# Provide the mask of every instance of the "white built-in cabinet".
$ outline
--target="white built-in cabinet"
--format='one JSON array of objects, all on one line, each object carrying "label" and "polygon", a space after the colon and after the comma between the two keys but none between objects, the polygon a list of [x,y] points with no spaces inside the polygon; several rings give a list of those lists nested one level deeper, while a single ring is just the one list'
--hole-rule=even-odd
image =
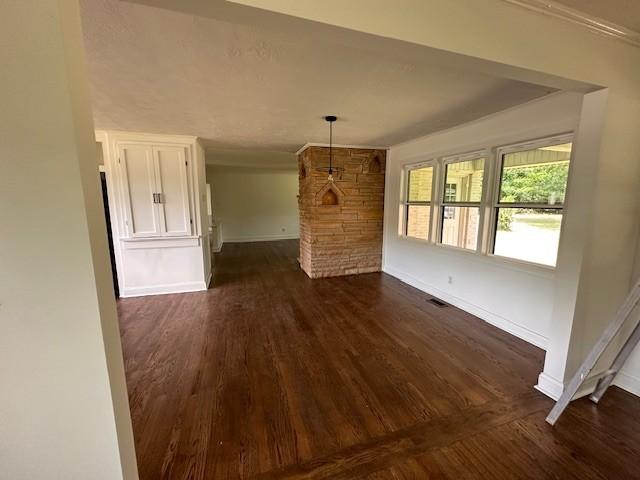
[{"label": "white built-in cabinet", "polygon": [[122,172],[123,192],[125,199],[126,218],[125,222],[129,236],[135,238],[190,236],[192,232],[193,221],[189,198],[189,165],[186,148],[179,146],[160,146],[124,143],[119,145],[119,163]]},{"label": "white built-in cabinet", "polygon": [[107,183],[115,259],[121,296],[132,296],[206,290],[211,274],[207,212],[204,150],[196,137],[176,135],[161,135],[116,131],[98,131],[95,136],[102,146]]}]

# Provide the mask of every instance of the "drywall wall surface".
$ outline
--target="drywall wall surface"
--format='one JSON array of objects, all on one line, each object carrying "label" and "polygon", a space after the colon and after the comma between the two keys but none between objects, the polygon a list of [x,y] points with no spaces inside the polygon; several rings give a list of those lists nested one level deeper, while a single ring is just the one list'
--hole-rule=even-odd
[{"label": "drywall wall surface", "polygon": [[636,395],[640,396],[640,348],[636,347],[634,351],[631,355],[622,369],[618,374],[614,382],[614,384]]},{"label": "drywall wall surface", "polygon": [[198,189],[198,208],[199,214],[200,230],[202,237],[202,251],[204,270],[204,280],[208,287],[212,274],[212,265],[210,237],[210,218],[209,213],[211,208],[210,193],[210,189],[206,182],[206,173],[205,152],[200,142],[198,141],[195,149]]},{"label": "drywall wall surface", "polygon": [[517,263],[406,238],[398,235],[399,207],[403,169],[406,165],[443,156],[499,146],[573,131],[577,124],[582,95],[563,92],[485,118],[468,124],[391,147],[389,153],[385,207],[383,271],[476,315],[493,324],[542,348],[546,348],[552,309],[555,274],[553,270],[525,266]]},{"label": "drywall wall surface", "polygon": [[96,142],[96,153],[98,161],[98,165],[100,166],[104,166],[104,158],[102,146],[100,142]]},{"label": "drywall wall surface", "polygon": [[[635,394],[640,396],[640,347],[636,347],[622,369],[618,374],[614,382],[617,385]],[[640,242],[639,242],[636,255],[636,259],[632,276],[634,282],[640,280]],[[632,320],[639,321],[640,319],[640,309],[636,308],[635,312],[632,315]]]},{"label": "drywall wall surface", "polygon": [[137,471],[108,253],[87,80],[85,75],[77,2],[70,0],[62,2],[4,2],[0,19],[0,60],[4,68],[0,83],[4,103],[0,115],[0,215],[7,228],[0,229],[0,477],[15,480],[61,479],[137,479]]},{"label": "drywall wall surface", "polygon": [[125,283],[121,291],[123,297],[127,297],[158,294],[187,292],[205,290],[206,286],[203,268],[203,247],[198,243],[198,245],[170,247],[164,246],[148,248],[127,248],[126,244],[123,250],[123,262],[125,273]]},{"label": "drywall wall surface", "polygon": [[207,183],[211,184],[213,205],[213,217],[222,230],[223,242],[243,242],[299,238],[299,222],[297,196],[298,192],[298,174],[296,169],[287,170],[225,167],[207,165]]},{"label": "drywall wall surface", "polygon": [[[589,234],[593,238],[589,245],[587,261],[582,273],[586,278],[578,300],[585,305],[577,313],[575,319],[585,318],[583,331],[572,339],[572,344],[582,347],[569,352],[572,357],[567,370],[572,374],[609,323],[613,320],[615,313],[627,295],[633,280],[633,258],[629,256],[629,249],[636,249],[638,239],[639,215],[637,197],[640,187],[640,137],[637,133],[640,122],[640,101],[634,101],[612,88],[607,100],[598,167],[596,188],[591,192],[593,217]],[[598,371],[607,370],[615,350],[605,353],[603,361],[598,367]],[[636,379],[640,378],[640,370],[636,369],[633,375]],[[613,350],[624,340],[620,338],[615,342]],[[624,334],[630,326],[626,325]],[[625,373],[631,374],[628,368]]]}]

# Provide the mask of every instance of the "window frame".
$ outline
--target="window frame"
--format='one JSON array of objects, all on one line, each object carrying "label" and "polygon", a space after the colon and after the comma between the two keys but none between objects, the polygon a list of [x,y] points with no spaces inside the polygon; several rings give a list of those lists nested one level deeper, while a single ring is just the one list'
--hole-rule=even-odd
[{"label": "window frame", "polygon": [[[563,217],[560,228],[560,240],[561,242],[564,219],[564,214],[567,207],[567,199],[574,152],[574,132],[565,133],[497,147],[496,149],[494,174],[492,178],[492,197],[489,205],[490,213],[489,227],[486,233],[487,245],[487,256],[497,259],[551,270],[555,270],[556,266],[548,265],[521,259],[500,255],[494,253],[497,233],[498,212],[500,208],[517,208],[550,209],[561,211]],[[572,150],[570,155],[569,170],[565,192],[565,197],[562,203],[553,205],[537,203],[501,203],[500,198],[504,158],[506,154],[520,152],[572,142]]]},{"label": "window frame", "polygon": [[[486,149],[482,149],[459,154],[445,156],[440,159],[441,171],[438,176],[439,184],[441,187],[438,192],[437,212],[436,245],[446,248],[449,248],[464,252],[477,253],[481,253],[485,216],[485,210],[484,206],[486,199],[488,170],[491,162],[489,151]],[[448,165],[468,161],[478,160],[484,158],[482,189],[479,201],[469,202],[453,202],[445,200],[446,193],[447,177],[446,179]],[[477,239],[475,248],[471,249],[442,243],[444,227],[444,215],[446,207],[467,207],[478,208],[479,212],[478,229]]]},{"label": "window frame", "polygon": [[[433,225],[433,218],[434,204],[437,182],[437,159],[431,159],[415,163],[406,164],[403,168],[404,179],[403,184],[403,189],[401,197],[402,213],[402,227],[400,235],[404,238],[431,243],[432,243],[434,230]],[[410,172],[414,170],[419,170],[423,168],[432,168],[432,172],[431,197],[429,201],[409,201],[410,188],[409,184],[410,180]],[[429,207],[429,231],[426,239],[408,235],[408,221],[409,207],[413,205]]]},{"label": "window frame", "polygon": [[[512,143],[503,143],[495,142],[478,145],[479,148],[460,153],[449,153],[456,150],[450,150],[442,154],[416,155],[405,159],[402,166],[399,193],[399,212],[397,238],[427,244],[453,252],[459,252],[503,265],[508,268],[512,268],[533,274],[547,276],[557,267],[511,257],[493,254],[497,231],[498,209],[522,206],[526,208],[549,208],[549,204],[525,204],[499,203],[504,154],[565,143],[573,143],[569,164],[574,161],[575,149],[575,131],[565,132]],[[482,193],[480,202],[445,202],[446,184],[446,165],[460,161],[472,160],[479,158],[485,158]],[[471,206],[480,208],[478,242],[474,250],[441,243],[444,206]],[[407,202],[409,190],[409,171],[425,167],[433,167],[432,193],[430,202]],[[429,239],[424,239],[406,235],[408,204],[417,204],[430,205]],[[570,166],[564,202],[558,209],[564,214],[568,211],[568,201],[572,172]],[[561,225],[561,242],[564,223],[564,216]]]}]

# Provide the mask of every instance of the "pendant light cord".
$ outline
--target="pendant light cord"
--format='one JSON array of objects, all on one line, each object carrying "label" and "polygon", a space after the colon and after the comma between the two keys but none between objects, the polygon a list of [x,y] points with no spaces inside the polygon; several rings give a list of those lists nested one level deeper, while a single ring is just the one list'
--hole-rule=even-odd
[{"label": "pendant light cord", "polygon": [[329,121],[330,127],[330,156],[329,175],[333,174],[332,173],[332,128],[333,122]]}]

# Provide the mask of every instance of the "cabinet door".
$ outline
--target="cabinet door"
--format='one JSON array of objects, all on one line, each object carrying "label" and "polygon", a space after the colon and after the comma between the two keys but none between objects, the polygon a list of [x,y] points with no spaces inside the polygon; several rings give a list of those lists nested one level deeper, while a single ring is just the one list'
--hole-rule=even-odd
[{"label": "cabinet door", "polygon": [[151,146],[137,145],[119,145],[119,157],[124,181],[125,207],[127,211],[127,220],[129,235],[133,237],[147,237],[160,236],[162,233],[157,205],[154,201],[154,194],[157,193],[156,186],[153,152]]},{"label": "cabinet door", "polygon": [[188,188],[188,169],[185,151],[184,147],[158,146],[153,148],[155,162],[156,184],[157,191],[160,195],[160,202],[158,206],[160,221],[160,226],[165,236],[186,236],[191,234],[191,221]]}]

